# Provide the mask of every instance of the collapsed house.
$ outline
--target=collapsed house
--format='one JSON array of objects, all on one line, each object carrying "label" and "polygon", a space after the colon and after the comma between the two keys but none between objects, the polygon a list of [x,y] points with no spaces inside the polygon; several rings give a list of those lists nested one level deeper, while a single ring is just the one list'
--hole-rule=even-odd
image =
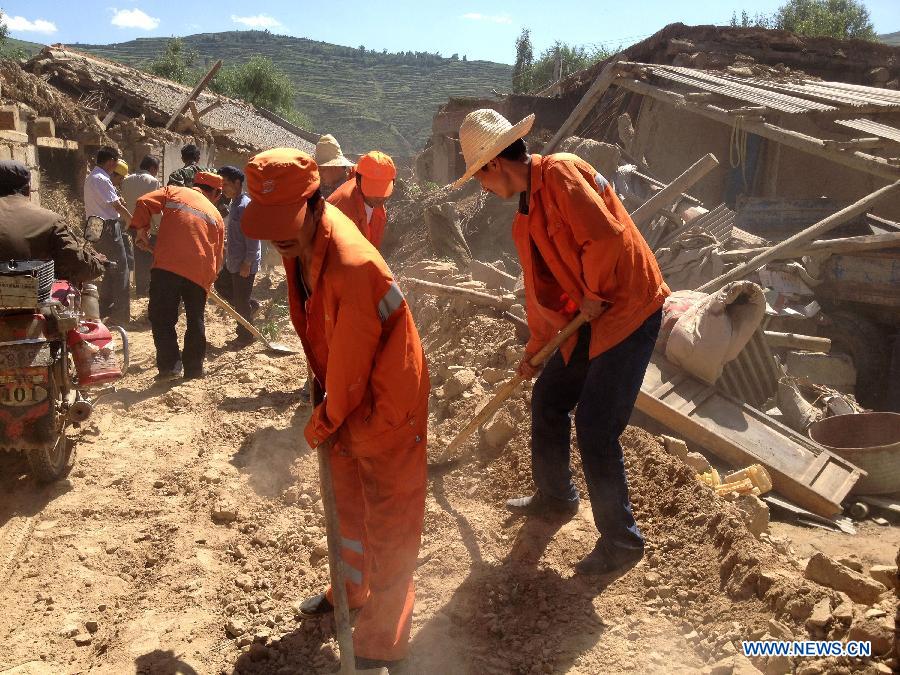
[{"label": "collapsed house", "polygon": [[[46,48],[21,67],[9,60],[0,66],[4,98],[9,100],[1,120],[4,134],[21,134],[11,140],[30,146],[35,161],[30,163],[36,173],[39,166],[52,207],[66,211],[65,199],[49,195],[53,186],[68,190],[79,202],[84,174],[99,146],[109,144],[118,147],[128,165],[134,168],[147,153],[160,158],[162,176],[182,166],[180,147],[191,142],[201,148],[201,164],[243,166],[252,154],[277,146],[296,147],[311,153],[318,136],[299,128],[268,110],[203,90],[213,72],[193,88],[117,63],[58,45]],[[35,200],[41,198],[41,186],[36,182]]]},{"label": "collapsed house", "polygon": [[[557,96],[504,96],[494,100],[453,99],[435,115],[432,139],[415,166],[420,180],[444,185],[462,174],[464,165],[455,135],[466,113],[489,106],[513,121],[537,113],[529,144],[536,152],[574,151],[610,179],[659,261],[665,278],[676,293],[667,307],[674,321],[693,312],[694,328],[715,312],[737,315],[752,301],[764,307],[732,354],[722,354],[723,367],[710,375],[703,358],[685,358],[661,340],[646,377],[637,407],[651,426],[662,427],[736,468],[759,462],[769,469],[776,490],[807,510],[834,516],[849,495],[897,492],[900,486],[900,417],[866,410],[900,412],[900,294],[896,291],[900,262],[900,194],[893,187],[900,178],[900,48],[866,42],[803,38],[781,31],[685,26],[678,24],[550,88]],[[437,191],[417,224],[401,221],[410,214],[400,208],[400,228],[419,227],[432,247],[403,251],[403,258],[445,257],[469,272],[471,281],[436,277],[430,267],[413,267],[411,284],[426,294],[459,297],[462,291],[474,304],[493,304],[477,294],[500,294],[492,306],[521,320],[521,297],[515,297],[518,268],[509,231],[515,205],[479,194],[472,184],[455,195]],[[839,430],[818,424],[844,414]],[[710,343],[691,346],[708,355]],[[737,332],[736,319],[724,330]],[[488,273],[481,261],[494,261]]]}]

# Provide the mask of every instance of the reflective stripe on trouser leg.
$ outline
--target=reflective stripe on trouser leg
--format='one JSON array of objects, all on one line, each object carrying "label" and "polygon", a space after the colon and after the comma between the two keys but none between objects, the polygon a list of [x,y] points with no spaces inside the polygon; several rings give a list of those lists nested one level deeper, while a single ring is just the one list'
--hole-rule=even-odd
[{"label": "reflective stripe on trouser leg", "polygon": [[424,512],[426,480],[425,429],[411,429],[411,436],[383,449],[375,456],[359,457],[360,477],[363,485],[365,504],[366,557],[369,564],[368,584],[369,598],[357,618],[354,636],[356,655],[372,659],[395,660],[404,658],[407,652],[415,596],[413,578],[419,550]]},{"label": "reflective stripe on trouser leg", "polygon": [[[358,461],[342,451],[337,443],[331,453],[333,484],[339,519],[341,540],[341,553],[349,606],[354,609],[364,605],[369,594],[366,553],[367,549],[363,518],[364,506],[362,484],[359,477]],[[326,595],[333,604],[333,598],[330,587]]]}]

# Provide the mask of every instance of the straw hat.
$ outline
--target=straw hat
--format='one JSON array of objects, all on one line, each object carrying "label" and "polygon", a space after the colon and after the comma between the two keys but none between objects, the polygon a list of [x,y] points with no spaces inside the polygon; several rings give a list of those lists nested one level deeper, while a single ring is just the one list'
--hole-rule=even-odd
[{"label": "straw hat", "polygon": [[457,189],[470,179],[479,170],[512,143],[528,134],[534,122],[535,115],[531,114],[513,126],[507,119],[492,109],[480,109],[467,114],[460,128],[459,138],[463,156],[466,162],[466,170],[462,177],[452,184],[451,189]]},{"label": "straw hat", "polygon": [[322,136],[316,144],[315,153],[315,159],[317,166],[321,167],[326,166],[331,166],[350,167],[354,164],[344,156],[337,140],[330,133]]}]

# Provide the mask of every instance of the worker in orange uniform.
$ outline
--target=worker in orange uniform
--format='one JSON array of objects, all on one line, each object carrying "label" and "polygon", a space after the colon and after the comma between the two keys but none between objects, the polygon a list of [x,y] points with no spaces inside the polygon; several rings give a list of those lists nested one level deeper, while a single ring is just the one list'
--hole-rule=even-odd
[{"label": "worker in orange uniform", "polygon": [[376,248],[380,248],[384,234],[387,218],[385,203],[392,194],[397,173],[393,160],[386,154],[379,151],[371,151],[360,158],[356,166],[355,174],[332,193],[327,200],[343,212],[350,220],[354,222],[360,231]]},{"label": "worker in orange uniform", "polygon": [[[253,156],[244,171],[251,200],[240,222],[246,237],[272,241],[282,256],[288,282],[290,315],[324,399],[316,404],[305,430],[306,440],[314,448],[328,439],[334,441],[330,454],[350,607],[362,607],[355,624],[354,639],[358,668],[397,667],[406,657],[414,599],[413,575],[419,548],[424,514],[429,378],[420,340],[409,308],[382,257],[344,214],[321,198],[318,167],[310,156],[296,149],[277,148]],[[333,612],[331,589],[303,602],[300,613],[308,618]]]},{"label": "worker in orange uniform", "polygon": [[570,518],[578,511],[579,499],[570,468],[570,414],[575,410],[576,433],[594,519],[601,536],[593,551],[574,566],[579,574],[618,574],[637,563],[643,555],[644,539],[633,517],[619,438],[629,420],[660,328],[662,304],[669,293],[653,254],[607,180],[586,162],[573,154],[529,155],[524,139],[533,124],[534,114],[514,125],[494,110],[482,109],[468,114],[460,127],[460,141],[467,169],[454,188],[475,176],[483,188],[505,199],[518,198],[519,206],[511,231],[523,269],[530,337],[517,372],[530,379],[540,371],[529,360],[580,312],[590,320],[549,358],[532,388],[532,475],[537,490],[531,495],[507,501],[508,510],[526,515]]},{"label": "worker in orange uniform", "polygon": [[[206,346],[204,314],[208,292],[224,262],[224,222],[216,206],[222,194],[223,179],[218,174],[197,171],[192,187],[171,185],[145,194],[137,200],[132,226],[136,231],[136,245],[143,250],[150,250],[150,227],[152,214],[162,214],[153,252],[154,260],[150,275],[148,314],[157,354],[158,380],[175,379],[183,374],[185,379],[202,378]],[[179,349],[176,326],[182,301],[185,307],[186,327],[183,352]]]}]

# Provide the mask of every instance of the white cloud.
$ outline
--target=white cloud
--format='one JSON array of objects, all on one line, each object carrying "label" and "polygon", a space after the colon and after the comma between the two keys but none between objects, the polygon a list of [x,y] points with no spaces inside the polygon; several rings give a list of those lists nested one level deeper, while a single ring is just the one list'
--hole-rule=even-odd
[{"label": "white cloud", "polygon": [[57,32],[57,26],[52,22],[42,19],[29,20],[21,16],[8,16],[4,15],[2,21],[10,31],[17,32],[32,32],[50,34]]},{"label": "white cloud", "polygon": [[241,16],[231,15],[231,20],[235,23],[242,24],[251,28],[274,28],[282,25],[278,20],[273,17],[263,14],[252,16]]},{"label": "white cloud", "polygon": [[483,21],[500,24],[512,24],[512,18],[507,15],[487,15],[473,12],[462,15],[462,19],[477,21]]},{"label": "white cloud", "polygon": [[135,28],[150,31],[156,29],[160,23],[159,19],[148,15],[140,9],[125,10],[113,9],[114,14],[111,21],[112,25],[121,28]]}]

